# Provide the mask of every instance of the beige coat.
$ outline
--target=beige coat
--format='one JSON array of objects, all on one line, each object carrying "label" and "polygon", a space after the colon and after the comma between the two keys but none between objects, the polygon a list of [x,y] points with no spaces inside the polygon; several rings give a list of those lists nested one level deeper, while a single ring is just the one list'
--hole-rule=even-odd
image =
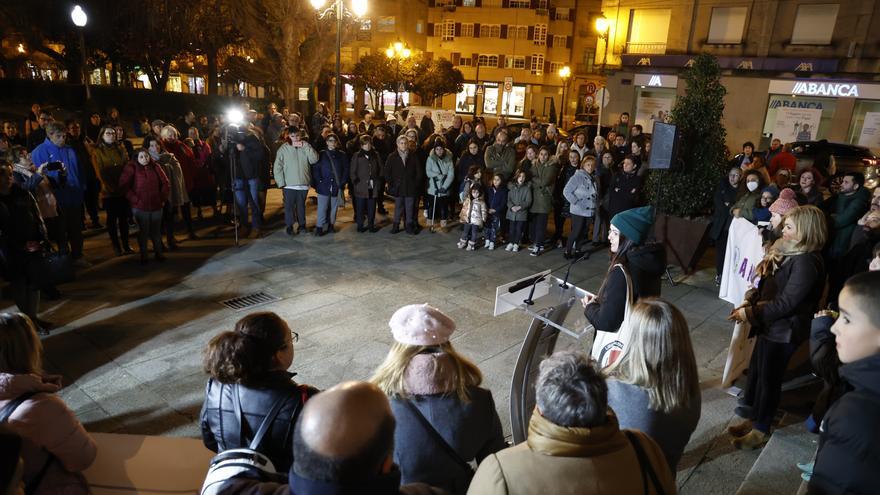
[{"label": "beige coat", "polygon": [[482,197],[475,200],[469,197],[464,199],[464,200],[460,214],[460,222],[475,225],[482,228],[487,218],[488,210],[485,202]]},{"label": "beige coat", "polygon": [[[530,421],[527,441],[486,457],[480,464],[467,493],[475,495],[492,495],[496,494],[525,495],[545,494],[562,495],[642,495],[644,490],[639,461],[627,437],[619,428],[616,416],[609,410],[606,424],[593,428],[565,428],[554,424],[534,412]],[[666,495],[676,494],[676,486],[662,452],[655,442],[641,432],[635,432]],[[657,494],[646,473],[650,494]]]}]

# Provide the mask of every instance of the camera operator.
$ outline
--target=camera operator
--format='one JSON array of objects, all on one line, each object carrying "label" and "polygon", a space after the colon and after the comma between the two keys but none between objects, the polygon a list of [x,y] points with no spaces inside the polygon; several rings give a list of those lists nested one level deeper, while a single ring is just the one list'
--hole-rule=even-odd
[{"label": "camera operator", "polygon": [[233,188],[235,203],[240,216],[239,222],[244,224],[248,215],[248,208],[250,204],[251,225],[244,230],[243,237],[259,237],[262,224],[262,213],[260,194],[264,172],[268,162],[268,154],[265,146],[259,137],[252,132],[237,132],[229,137],[235,144],[238,155],[233,172]]}]

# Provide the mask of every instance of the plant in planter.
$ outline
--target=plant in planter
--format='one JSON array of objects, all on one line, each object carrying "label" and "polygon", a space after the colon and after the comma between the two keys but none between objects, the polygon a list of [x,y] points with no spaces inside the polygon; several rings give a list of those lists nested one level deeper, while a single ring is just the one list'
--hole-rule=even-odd
[{"label": "plant in planter", "polygon": [[694,59],[694,63],[683,75],[686,85],[686,93],[677,100],[671,112],[671,121],[677,126],[680,138],[678,160],[671,170],[651,170],[647,180],[648,198],[659,210],[654,232],[659,240],[667,244],[668,259],[689,272],[694,268],[703,250],[705,238],[709,223],[705,217],[710,213],[714,191],[725,169],[725,144],[726,132],[722,123],[726,90],[721,82],[721,69],[715,57],[707,54],[701,54]]}]

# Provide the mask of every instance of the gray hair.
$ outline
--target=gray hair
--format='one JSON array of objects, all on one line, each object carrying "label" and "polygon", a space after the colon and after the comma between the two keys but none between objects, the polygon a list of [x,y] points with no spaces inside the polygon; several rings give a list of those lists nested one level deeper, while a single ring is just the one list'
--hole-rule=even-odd
[{"label": "gray hair", "polygon": [[557,425],[567,427],[591,427],[605,424],[607,407],[607,386],[600,372],[583,352],[573,351],[558,351],[541,362],[536,387],[536,402],[542,416]]},{"label": "gray hair", "polygon": [[53,121],[47,125],[45,129],[47,135],[54,134],[63,133],[67,131],[63,123]]}]

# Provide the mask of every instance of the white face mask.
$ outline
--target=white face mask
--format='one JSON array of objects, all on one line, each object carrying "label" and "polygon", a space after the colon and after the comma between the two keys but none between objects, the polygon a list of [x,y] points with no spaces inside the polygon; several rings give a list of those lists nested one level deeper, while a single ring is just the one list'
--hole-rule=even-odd
[{"label": "white face mask", "polygon": [[758,187],[758,183],[754,181],[748,181],[746,185],[747,189],[752,192],[756,190]]}]

